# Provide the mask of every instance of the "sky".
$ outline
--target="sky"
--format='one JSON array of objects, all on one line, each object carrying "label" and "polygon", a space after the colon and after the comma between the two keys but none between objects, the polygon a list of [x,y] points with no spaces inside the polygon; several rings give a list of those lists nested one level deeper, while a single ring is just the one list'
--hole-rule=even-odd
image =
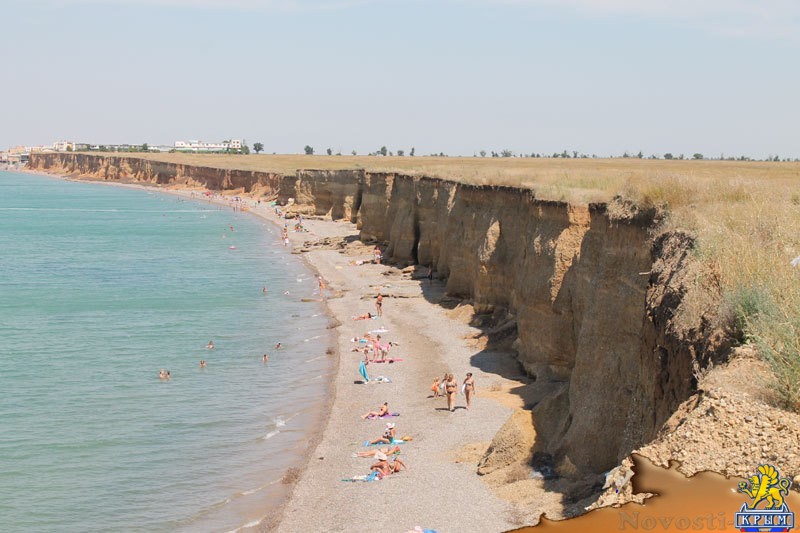
[{"label": "sky", "polygon": [[172,144],[177,140],[219,141],[233,137],[263,143],[267,153],[302,153],[304,146],[363,154],[380,149],[472,156],[482,150],[548,154],[565,150],[601,155],[685,153],[689,154],[800,157],[797,128],[800,123],[800,1],[784,0],[3,0],[1,5],[0,146],[51,144],[59,139],[93,143]]}]

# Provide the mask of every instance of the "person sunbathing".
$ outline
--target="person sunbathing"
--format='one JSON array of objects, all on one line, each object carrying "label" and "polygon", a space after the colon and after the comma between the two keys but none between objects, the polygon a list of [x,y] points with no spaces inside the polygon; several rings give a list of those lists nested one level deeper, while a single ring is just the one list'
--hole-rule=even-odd
[{"label": "person sunbathing", "polygon": [[361,320],[372,319],[373,315],[371,313],[367,312],[366,314],[358,316],[354,316],[353,315],[352,320]]},{"label": "person sunbathing", "polygon": [[408,470],[407,466],[396,454],[392,460],[390,464],[391,468],[391,473],[396,473],[403,469]]},{"label": "person sunbathing", "polygon": [[400,453],[400,447],[396,445],[394,448],[388,447],[382,447],[375,450],[372,450],[360,452],[356,452],[355,457],[376,457],[379,453],[383,454],[387,456]]},{"label": "person sunbathing", "polygon": [[389,413],[388,408],[388,402],[384,402],[384,404],[380,407],[378,411],[371,411],[361,416],[362,419],[366,419],[369,417],[381,417]]},{"label": "person sunbathing", "polygon": [[385,454],[376,454],[376,458],[378,458],[378,462],[369,467],[371,471],[378,471],[383,476],[387,476],[398,472],[403,469],[409,470],[406,464],[396,456],[390,462]]},{"label": "person sunbathing", "polygon": [[386,423],[386,428],[382,436],[382,437],[370,442],[370,444],[392,444],[395,436],[395,424],[391,422]]}]

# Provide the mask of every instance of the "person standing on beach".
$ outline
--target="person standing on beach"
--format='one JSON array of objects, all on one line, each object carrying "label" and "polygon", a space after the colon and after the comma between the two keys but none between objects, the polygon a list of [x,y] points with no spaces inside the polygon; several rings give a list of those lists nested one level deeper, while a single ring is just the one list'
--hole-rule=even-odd
[{"label": "person standing on beach", "polygon": [[376,304],[375,302],[378,318],[382,317],[382,306],[383,296],[379,291],[379,293],[376,298]]},{"label": "person standing on beach", "polygon": [[469,410],[470,409],[471,401],[472,396],[476,393],[474,380],[472,372],[468,372],[464,381],[463,384],[464,393],[466,397],[466,409]]},{"label": "person standing on beach", "polygon": [[433,382],[432,387],[431,385],[431,390],[433,393],[433,398],[438,398],[440,395],[440,378],[436,377]]},{"label": "person standing on beach", "polygon": [[448,404],[448,408],[451,412],[455,412],[455,400],[458,388],[458,384],[452,373],[449,373],[445,382],[445,390],[447,397]]}]

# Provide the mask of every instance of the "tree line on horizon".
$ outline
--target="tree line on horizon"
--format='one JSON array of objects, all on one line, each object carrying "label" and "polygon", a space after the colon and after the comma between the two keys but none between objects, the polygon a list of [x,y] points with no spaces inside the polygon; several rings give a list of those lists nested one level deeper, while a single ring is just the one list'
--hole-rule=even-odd
[{"label": "tree line on horizon", "polygon": [[[721,153],[719,157],[708,157],[698,152],[689,155],[670,153],[646,155],[641,151],[633,155],[627,151],[620,155],[599,156],[595,154],[589,154],[573,150],[565,150],[549,154],[542,152],[518,153],[508,149],[497,151],[480,150],[471,157],[511,158],[595,159],[600,158],[609,158],[665,160],[703,160],[781,162],[800,162],[800,158],[782,158],[778,155],[770,155],[763,159],[744,155],[736,156],[727,156]],[[137,153],[154,151],[145,143],[141,145],[99,145],[98,148],[82,147],[79,151],[116,152]],[[416,150],[413,146],[407,153],[405,149],[389,150],[385,145],[365,155],[369,156],[392,157],[416,156]],[[248,155],[251,151],[247,144],[243,141],[241,150],[230,150],[207,152],[201,153]],[[252,151],[258,154],[264,151],[264,144],[260,142],[254,142]],[[341,151],[335,151],[330,147],[325,150],[325,154],[329,156],[343,156]],[[313,146],[306,145],[303,150],[305,155],[313,155],[317,152]],[[450,157],[449,154],[432,152],[428,157]],[[357,150],[352,150],[349,155],[358,156]],[[170,149],[170,153],[182,152],[182,150]]]},{"label": "tree line on horizon", "polygon": [[[683,153],[675,154],[668,152],[662,155],[654,154],[647,156],[641,151],[635,154],[631,154],[627,151],[620,155],[599,156],[595,154],[588,154],[574,150],[570,151],[555,152],[551,154],[533,152],[529,153],[516,153],[508,148],[500,151],[488,151],[484,150],[474,153],[472,157],[509,158],[548,158],[581,159],[611,158],[665,160],[713,160],[738,161],[800,162],[800,158],[782,158],[777,155],[769,155],[766,159],[761,159],[743,155],[737,156],[727,156],[721,153],[719,157],[708,157],[699,152],[693,153],[690,157]],[[369,156],[397,156],[402,157],[406,155],[405,150],[399,149],[395,152],[388,150],[386,146],[382,146],[379,150],[365,154]],[[307,144],[304,148],[305,155],[315,155],[315,148]],[[332,148],[327,148],[326,152],[327,156],[342,156],[341,150],[334,154]],[[430,157],[450,157],[443,152],[429,154]],[[411,158],[416,155],[413,146],[408,154]],[[358,156],[357,150],[352,150],[351,155]]]}]

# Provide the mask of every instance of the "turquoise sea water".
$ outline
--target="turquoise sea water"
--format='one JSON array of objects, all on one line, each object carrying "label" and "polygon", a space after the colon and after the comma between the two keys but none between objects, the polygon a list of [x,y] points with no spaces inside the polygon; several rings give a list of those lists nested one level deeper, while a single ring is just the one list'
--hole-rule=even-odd
[{"label": "turquoise sea water", "polygon": [[[280,478],[307,446],[309,426],[317,424],[332,360],[325,353],[329,341],[322,306],[299,301],[315,295],[314,275],[278,243],[277,229],[257,217],[212,205],[144,191],[0,171],[0,523],[4,531],[228,531],[269,514],[282,493]],[[169,383],[158,379],[161,368],[171,371]],[[204,348],[213,338],[215,349]],[[285,348],[272,349],[279,340]],[[271,360],[262,364],[265,351]]]}]

